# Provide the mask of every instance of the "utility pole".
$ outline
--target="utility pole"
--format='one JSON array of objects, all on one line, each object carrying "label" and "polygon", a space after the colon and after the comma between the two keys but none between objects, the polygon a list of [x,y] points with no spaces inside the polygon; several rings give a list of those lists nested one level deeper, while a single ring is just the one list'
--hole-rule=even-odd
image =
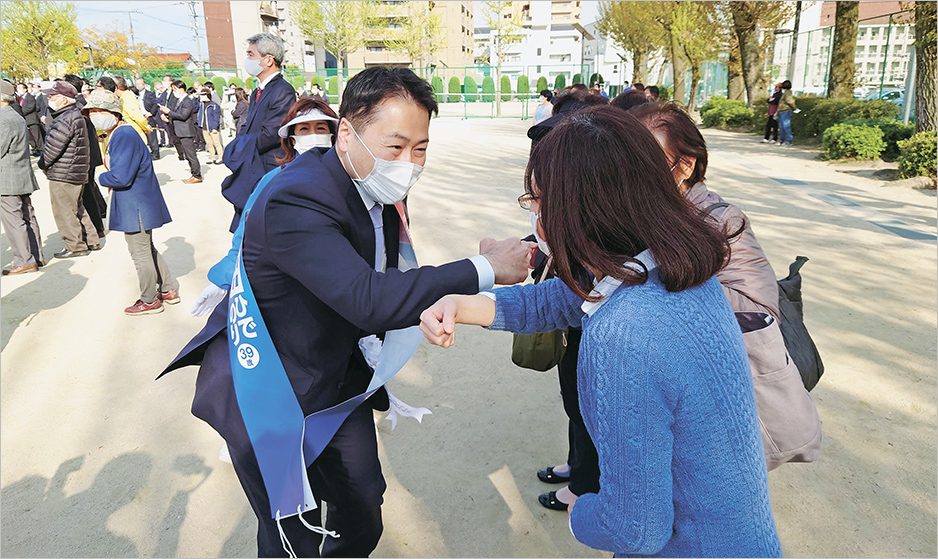
[{"label": "utility pole", "polygon": [[194,33],[197,47],[198,57],[198,62],[201,69],[202,76],[205,77],[205,71],[204,64],[202,60],[201,46],[199,34],[198,21],[198,16],[196,8],[196,1],[187,1],[186,4],[188,5],[192,21],[191,26]]},{"label": "utility pole", "polygon": [[135,10],[128,10],[129,26],[129,30],[131,43],[131,47],[134,48],[135,46],[133,26],[132,14]]}]

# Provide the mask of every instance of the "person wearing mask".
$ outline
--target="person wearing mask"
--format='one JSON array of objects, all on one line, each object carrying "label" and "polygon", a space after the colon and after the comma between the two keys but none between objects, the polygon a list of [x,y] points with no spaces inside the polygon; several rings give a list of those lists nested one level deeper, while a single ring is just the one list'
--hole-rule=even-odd
[{"label": "person wearing mask", "polygon": [[114,78],[107,76],[101,76],[96,83],[95,89],[104,89],[111,92],[116,92],[117,86]]},{"label": "person wearing mask", "polygon": [[39,188],[30,163],[29,144],[26,121],[12,107],[16,103],[13,84],[3,79],[0,83],[0,217],[13,257],[12,266],[2,270],[2,276],[15,275],[37,271],[45,263],[42,251],[42,239],[30,195]]},{"label": "person wearing mask", "polygon": [[204,88],[199,96],[199,101],[197,117],[199,127],[202,131],[204,137],[204,141],[212,164],[221,164],[224,150],[221,140],[220,130],[221,118],[221,108],[212,98],[212,91],[206,87]]},{"label": "person wearing mask", "polygon": [[[206,151],[206,144],[204,139],[203,132],[196,114],[194,114],[192,118],[194,129],[194,143],[197,151]],[[199,96],[204,88],[203,83],[196,81],[191,88],[188,89],[187,92],[193,102],[193,107],[198,107],[199,100]]]},{"label": "person wearing mask", "polygon": [[37,166],[46,173],[49,182],[51,203],[54,218],[65,247],[62,251],[53,254],[57,258],[67,258],[84,256],[101,248],[96,229],[82,203],[82,195],[90,165],[90,143],[87,126],[75,102],[78,92],[70,83],[59,79],[42,92],[49,96],[49,106],[52,111],[53,121]]},{"label": "person wearing mask", "polygon": [[659,97],[659,88],[656,86],[648,86],[645,91],[647,97],[650,102],[654,102],[658,101]]},{"label": "person wearing mask", "polygon": [[233,231],[236,227],[245,202],[261,177],[277,166],[276,159],[283,156],[278,130],[284,116],[296,100],[295,91],[291,84],[281,76],[280,68],[285,55],[285,48],[282,40],[269,33],[260,33],[247,38],[247,56],[244,62],[245,71],[258,80],[258,86],[249,96],[249,109],[235,141],[244,145],[232,150],[240,156],[225,162],[231,171],[238,171],[225,178],[222,184],[222,194],[234,207],[234,216],[229,230]]},{"label": "person wearing mask", "polygon": [[[338,119],[333,110],[323,101],[319,99],[304,98],[297,101],[288,112],[278,133],[285,156],[277,161],[281,164],[269,172],[261,179],[246,203],[245,212],[250,209],[266,185],[291,162],[298,156],[314,148],[322,155],[333,146]],[[244,221],[243,216],[233,236],[231,248],[226,256],[210,269],[208,276],[210,282],[202,291],[193,306],[191,312],[193,316],[205,316],[227,295],[240,248],[243,231]]]},{"label": "person wearing mask", "polygon": [[[773,144],[777,143],[779,135],[779,126],[777,114],[778,110],[778,105],[782,95],[781,83],[777,83],[773,92],[769,97],[767,102],[768,110],[768,116],[766,121],[764,137],[761,143],[768,143]],[[770,141],[770,133],[773,135]]]},{"label": "person wearing mask", "polygon": [[162,112],[162,107],[167,107],[171,110],[175,108],[180,99],[174,93],[172,86],[175,79],[168,75],[164,77],[163,83],[165,87],[165,99],[162,101],[158,100],[158,104],[160,108],[160,119],[165,125],[169,139],[177,153],[177,157],[179,161],[187,161],[184,153],[182,144],[174,131],[174,126],[167,116]]},{"label": "person wearing mask", "polygon": [[311,84],[310,92],[311,90],[310,96],[315,99],[320,99],[329,104],[328,96],[324,90],[320,86],[317,82]]},{"label": "person wearing mask", "polygon": [[533,150],[525,175],[525,193],[518,202],[531,213],[534,227],[553,256],[557,278],[531,285],[507,287],[476,295],[445,296],[421,314],[421,329],[431,343],[449,348],[456,338],[456,322],[525,334],[581,326],[582,336],[577,372],[582,413],[599,455],[600,489],[579,496],[567,506],[569,531],[583,544],[622,556],[710,557],[782,557],[771,504],[752,379],[739,325],[715,276],[729,255],[731,234],[716,228],[676,190],[665,156],[650,132],[629,114],[613,107],[597,106],[570,116]]},{"label": "person wearing mask", "polygon": [[177,80],[172,83],[172,92],[175,99],[175,107],[171,109],[167,106],[161,108],[165,122],[170,123],[174,135],[178,140],[183,154],[189,165],[191,176],[181,182],[188,184],[202,183],[202,179],[200,163],[197,156],[193,140],[194,132],[191,120],[194,113],[197,109],[186,92],[186,85],[182,80]]},{"label": "person wearing mask", "polygon": [[100,90],[92,93],[83,111],[100,131],[109,134],[108,151],[110,168],[99,176],[102,185],[112,189],[112,208],[109,227],[113,231],[123,231],[137,274],[141,296],[134,304],[124,309],[125,315],[136,316],[163,312],[163,304],[179,303],[178,285],[163,257],[156,249],[153,243],[152,231],[170,222],[171,218],[154,171],[151,155],[145,141],[141,139],[137,130],[122,119],[122,101],[112,92]]},{"label": "person wearing mask", "polygon": [[552,111],[553,106],[552,104],[553,94],[549,89],[545,89],[540,92],[539,99],[540,102],[535,111],[534,124],[538,124],[549,117]]},{"label": "person wearing mask", "polygon": [[[244,218],[242,247],[231,289],[231,304],[218,304],[202,330],[163,373],[191,364],[201,364],[192,411],[215,428],[227,442],[234,468],[258,519],[258,557],[282,556],[287,548],[302,557],[367,557],[375,548],[382,532],[381,505],[386,487],[378,457],[373,408],[388,409],[385,390],[366,391],[374,375],[358,345],[360,338],[418,324],[419,312],[446,292],[474,293],[495,283],[510,284],[525,279],[532,246],[517,239],[483,241],[481,255],[438,266],[416,267],[410,248],[403,202],[426,163],[430,116],[438,111],[430,85],[407,68],[369,67],[349,80],[344,93],[334,147],[323,155],[310,148],[273,177]],[[310,420],[308,432],[322,450],[291,458],[291,443],[264,445],[252,435],[258,417],[274,432],[296,434]],[[254,379],[282,378],[272,393],[287,404],[255,408],[259,394],[234,381],[248,371]],[[317,416],[305,421],[304,417],[351,400],[334,436],[323,432]],[[227,335],[243,340],[238,322],[248,316],[264,316],[264,331],[249,326],[252,343],[265,348],[260,355]],[[319,510],[307,514],[316,498],[328,502],[324,531]],[[261,473],[288,463],[294,467],[289,477]],[[229,311],[236,327],[227,328]]]},{"label": "person wearing mask", "polygon": [[38,83],[29,83],[28,87],[35,99],[41,128],[40,131],[43,139],[43,143],[51,125],[51,116],[48,104],[48,97],[42,93],[42,86]]},{"label": "person wearing mask", "polygon": [[172,143],[169,139],[165,124],[160,117],[159,105],[165,105],[166,101],[166,89],[161,81],[154,82],[155,103],[153,113],[154,126],[158,133],[158,148],[167,147]]},{"label": "person wearing mask", "polygon": [[27,88],[26,84],[21,83],[17,85],[17,94],[20,99],[19,103],[13,103],[21,108],[23,117],[28,128],[28,133],[29,143],[31,150],[30,155],[37,158],[40,154],[44,135],[39,118],[39,108],[35,97]]},{"label": "person wearing mask", "polygon": [[120,76],[115,76],[114,81],[116,88],[115,92],[121,100],[121,106],[124,122],[132,126],[140,135],[142,140],[146,143],[148,134],[152,131],[146,118],[142,113],[138,99],[134,92],[131,91],[127,80]]},{"label": "person wearing mask", "polygon": [[[102,142],[98,141],[99,137],[106,134],[97,131],[93,124],[87,116],[83,116],[89,139],[90,157],[87,179],[82,190],[82,203],[97,232],[99,238],[105,238],[105,231],[104,220],[107,215],[107,203],[102,194],[95,178],[96,168],[104,163],[102,155]],[[87,84],[77,74],[67,74],[62,78],[77,89]],[[81,109],[86,102],[86,98],[82,97],[81,103],[75,102]]]},{"label": "person wearing mask", "polygon": [[[233,122],[234,134],[238,135],[244,122],[244,119],[248,111],[249,104],[247,100],[248,97],[243,88],[238,87],[234,89],[234,100],[235,106],[231,111],[231,115]],[[229,132],[229,136],[231,136],[231,132]]]},{"label": "person wearing mask", "polygon": [[158,160],[160,157],[157,118],[158,109],[156,96],[143,79],[138,77],[134,81],[137,92],[137,101],[141,114],[145,118],[150,130],[146,135],[146,141],[151,153],[152,160]]},{"label": "person wearing mask", "polygon": [[779,146],[791,146],[793,140],[791,124],[792,114],[797,111],[795,98],[791,91],[792,84],[789,80],[785,80],[781,86],[782,91],[778,106],[778,111],[780,134]]}]

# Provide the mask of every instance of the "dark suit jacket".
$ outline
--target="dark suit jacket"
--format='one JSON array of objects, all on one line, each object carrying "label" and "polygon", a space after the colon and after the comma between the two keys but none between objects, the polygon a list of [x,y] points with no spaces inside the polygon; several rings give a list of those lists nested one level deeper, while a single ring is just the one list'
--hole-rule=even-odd
[{"label": "dark suit jacket", "polygon": [[152,129],[157,127],[157,121],[161,120],[158,115],[162,114],[158,107],[157,98],[154,92],[146,88],[143,95],[143,107],[144,111],[151,113],[151,116],[147,119]]},{"label": "dark suit jacket", "polygon": [[188,95],[176,101],[174,106],[167,115],[173,127],[174,134],[180,138],[190,138],[194,137],[194,130],[192,124],[194,105]]},{"label": "dark suit jacket", "polygon": [[[296,101],[295,89],[280,75],[276,75],[262,90],[259,100],[255,103],[256,92],[252,92],[249,98],[248,112],[239,134],[255,134],[259,136],[257,143],[259,152],[263,157],[265,172],[272,170],[277,165],[275,159],[284,155],[280,142],[278,132],[284,118],[290,108]],[[253,190],[253,183],[249,188]]]},{"label": "dark suit jacket", "polygon": [[40,124],[38,109],[35,97],[28,93],[23,98],[23,104],[21,105],[22,111],[22,115],[26,122],[27,126]]},{"label": "dark suit jacket", "polygon": [[[245,221],[243,247],[244,265],[263,317],[305,415],[333,406],[366,390],[372,374],[357,345],[360,337],[419,324],[419,314],[446,293],[475,294],[478,290],[478,274],[469,260],[402,272],[397,270],[399,222],[394,206],[386,206],[383,218],[388,272],[380,274],[374,270],[375,240],[372,222],[358,192],[332,149],[320,158],[316,150],[309,150],[279,173],[262,192]],[[233,397],[221,402],[212,394],[230,394],[231,374],[227,357],[201,361],[208,345],[225,342],[227,300],[219,304],[204,328],[163,372],[202,363],[192,411],[225,434],[223,422],[239,415]]]}]

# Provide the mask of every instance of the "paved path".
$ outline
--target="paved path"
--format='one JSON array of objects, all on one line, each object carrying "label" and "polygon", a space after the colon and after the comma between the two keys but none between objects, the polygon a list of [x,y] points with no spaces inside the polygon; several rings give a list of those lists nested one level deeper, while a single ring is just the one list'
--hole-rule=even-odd
[{"label": "paved path", "polygon": [[[51,215],[46,182],[34,198],[50,264],[41,273],[2,279],[2,366],[0,370],[0,480],[2,551],[4,556],[252,556],[256,523],[231,468],[217,459],[221,438],[189,413],[196,370],[179,371],[155,383],[156,374],[204,323],[187,315],[209,267],[227,250],[230,208],[218,193],[226,169],[206,165],[203,185],[183,185],[188,170],[166,151],[156,166],[175,222],[157,231],[154,238],[180,282],[183,303],[155,316],[126,317],[121,310],[137,298],[135,274],[121,233],[109,233],[104,250],[69,262],[50,259],[61,246]],[[705,131],[711,147],[709,186],[747,211],[757,235],[781,278],[796,254],[811,257],[803,272],[808,327],[821,349],[828,370],[814,393],[824,426],[824,451],[818,464],[786,466],[770,474],[773,505],[786,556],[935,556],[936,540],[936,194],[902,189],[864,178],[861,167],[819,163],[807,151],[762,146],[754,136]],[[463,327],[456,347],[446,350],[424,345],[389,387],[406,402],[434,410],[421,424],[403,419],[392,433],[386,420],[379,423],[381,457],[388,484],[384,508],[386,531],[375,555],[409,557],[609,556],[578,544],[567,531],[565,515],[540,508],[535,497],[550,488],[536,480],[534,470],[564,460],[566,428],[555,374],[524,371],[510,364],[510,335]],[[429,166],[411,198],[415,243],[422,262],[433,265],[475,253],[480,237],[524,236],[530,231],[527,215],[516,206],[529,146],[525,132],[531,121],[441,119],[433,122]],[[0,259],[7,266],[12,258],[3,236]]]}]

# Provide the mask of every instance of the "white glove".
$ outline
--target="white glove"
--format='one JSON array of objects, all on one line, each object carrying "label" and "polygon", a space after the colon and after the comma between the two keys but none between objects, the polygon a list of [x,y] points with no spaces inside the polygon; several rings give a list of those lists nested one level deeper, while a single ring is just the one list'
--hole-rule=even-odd
[{"label": "white glove", "polygon": [[200,293],[191,310],[191,315],[195,317],[207,315],[214,309],[216,305],[224,299],[228,291],[210,282]]}]

